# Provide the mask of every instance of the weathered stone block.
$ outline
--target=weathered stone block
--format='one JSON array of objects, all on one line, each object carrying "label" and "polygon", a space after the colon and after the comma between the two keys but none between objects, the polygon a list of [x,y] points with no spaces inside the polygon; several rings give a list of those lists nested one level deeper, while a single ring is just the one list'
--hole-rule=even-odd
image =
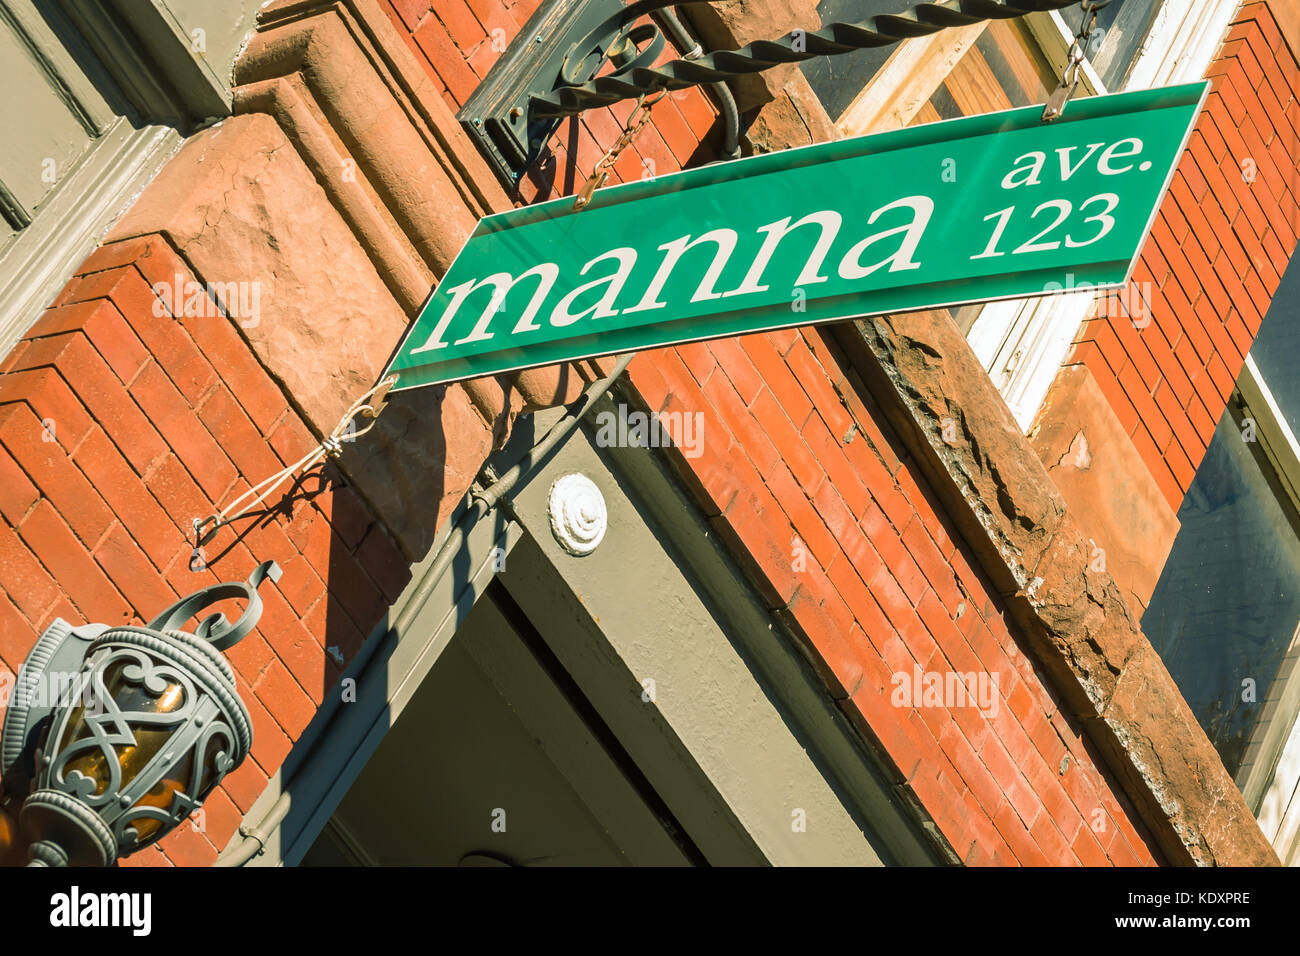
[{"label": "weathered stone block", "polygon": [[955,324],[944,313],[915,313],[860,320],[848,346],[860,349],[863,379],[915,458],[993,582],[1015,581],[1020,587],[1004,596],[1011,614],[1062,697],[1062,703],[1096,743],[1169,860],[1181,864],[1276,865],[1277,858],[1214,749],[1139,626],[1111,572],[1095,563],[1093,545],[1067,510],[1063,498]]},{"label": "weathered stone block", "polygon": [[1028,438],[1069,507],[1070,512],[1094,546],[1088,563],[1103,566],[1117,582],[1136,620],[1142,617],[1180,525],[1086,365],[1064,366],[1057,376]]},{"label": "weathered stone block", "polygon": [[236,116],[191,138],[108,236],[115,239],[162,231],[203,281],[248,283],[257,293],[258,314],[237,320],[242,333],[271,375],[280,382],[315,431],[327,435],[352,401],[373,385],[406,326],[406,318],[357,241],[278,126],[269,116]]},{"label": "weathered stone block", "polygon": [[760,110],[746,132],[755,152],[772,152],[838,139],[838,134],[831,119],[802,73],[795,72],[776,97]]}]

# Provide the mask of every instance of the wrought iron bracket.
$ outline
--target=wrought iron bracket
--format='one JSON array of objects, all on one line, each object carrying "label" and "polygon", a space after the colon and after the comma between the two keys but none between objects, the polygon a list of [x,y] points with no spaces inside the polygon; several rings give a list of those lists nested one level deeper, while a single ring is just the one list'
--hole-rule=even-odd
[{"label": "wrought iron bracket", "polygon": [[[618,0],[545,0],[528,20],[514,40],[466,102],[457,117],[507,189],[513,189],[544,148],[562,120],[558,117],[539,116],[531,104],[535,96],[551,92],[564,73],[582,76],[582,82],[592,78],[613,53],[621,28],[617,23],[606,25],[622,5]],[[577,54],[580,42],[590,37],[587,56]]]},{"label": "wrought iron bracket", "polygon": [[890,44],[989,19],[1005,19],[1067,7],[1078,0],[941,0],[919,4],[900,14],[870,17],[856,22],[827,24],[816,30],[797,30],[777,39],[654,66],[667,42],[655,24],[644,19],[659,9],[701,2],[705,0],[640,0],[626,5],[620,0],[545,0],[456,115],[507,189],[514,189],[566,117],[659,90],[678,90],[758,72],[783,64]]},{"label": "wrought iron bracket", "polygon": [[158,632],[174,630],[209,606],[226,600],[239,599],[247,602],[239,618],[233,625],[220,613],[208,616],[198,623],[194,631],[196,637],[207,641],[217,650],[225,650],[237,643],[255,627],[261,615],[263,605],[257,588],[267,579],[277,583],[283,572],[276,561],[267,561],[256,567],[245,582],[227,582],[208,586],[183,598],[165,610],[145,626]]}]

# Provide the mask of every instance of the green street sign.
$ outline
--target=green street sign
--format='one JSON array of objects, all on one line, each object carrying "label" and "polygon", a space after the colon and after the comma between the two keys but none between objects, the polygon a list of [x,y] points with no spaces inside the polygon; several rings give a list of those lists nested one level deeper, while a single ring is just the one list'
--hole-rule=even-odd
[{"label": "green street sign", "polygon": [[564,361],[851,317],[1036,295],[1068,289],[1125,285],[1210,84],[1199,83],[1074,100],[1061,119],[1044,124],[1038,106],[952,120],[733,161],[599,190],[588,207],[577,212],[570,197],[485,217],[480,222],[389,363],[400,390]]}]

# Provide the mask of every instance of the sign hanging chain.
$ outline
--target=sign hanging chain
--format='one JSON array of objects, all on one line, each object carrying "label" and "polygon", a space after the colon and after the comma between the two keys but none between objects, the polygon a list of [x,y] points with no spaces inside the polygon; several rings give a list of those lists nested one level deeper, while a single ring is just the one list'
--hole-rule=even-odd
[{"label": "sign hanging chain", "polygon": [[[386,406],[387,394],[399,378],[395,375],[387,377],[356,400],[344,414],[332,431],[303,458],[256,484],[222,510],[202,519],[193,519],[195,542],[194,556],[191,561],[191,570],[202,570],[195,567],[196,559],[201,566],[201,546],[204,540],[222,526],[244,515],[268,498],[284,481],[300,471],[305,472],[326,458],[338,458],[342,452],[342,442],[353,440],[372,429],[378,416]],[[354,419],[359,415],[367,416],[372,421],[361,430],[354,430]],[[237,512],[231,513],[251,495],[255,498]]]},{"label": "sign hanging chain", "polygon": [[636,105],[630,115],[624,130],[617,140],[595,165],[591,174],[578,193],[574,205],[574,210],[581,210],[589,204],[596,189],[600,188],[606,180],[610,171],[624,149],[630,145],[639,132],[651,119],[650,108],[668,92],[662,89],[652,94],[646,93],[638,97]]},{"label": "sign hanging chain", "polygon": [[1084,0],[1081,4],[1082,18],[1067,53],[1066,64],[1057,87],[1048,98],[1041,120],[1046,123],[1058,119],[1063,115],[1066,104],[1077,89],[1081,67],[1096,24],[1098,11],[1107,6],[1112,0]]}]

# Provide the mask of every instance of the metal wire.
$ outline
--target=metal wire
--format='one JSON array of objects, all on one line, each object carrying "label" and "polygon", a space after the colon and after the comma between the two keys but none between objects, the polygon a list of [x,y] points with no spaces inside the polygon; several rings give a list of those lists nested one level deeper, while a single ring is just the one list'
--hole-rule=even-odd
[{"label": "metal wire", "polygon": [[[739,158],[741,154],[739,143],[739,114],[735,99],[726,83],[717,82],[706,85],[716,102],[723,120],[723,139],[721,147],[722,158],[728,160]],[[704,55],[703,48],[690,34],[672,6],[661,11],[665,29],[671,40],[681,48],[694,47],[682,57],[686,60],[696,60]]]},{"label": "metal wire", "polygon": [[[297,462],[264,479],[250,488],[223,509],[202,519],[194,518],[193,523],[196,555],[206,540],[224,525],[239,518],[263,502],[285,481],[300,471],[307,471],[326,458],[338,458],[342,452],[342,442],[354,440],[374,427],[377,416],[383,409],[388,391],[397,381],[396,376],[390,376],[374,386],[352,404],[333,431]],[[356,417],[363,414],[373,420],[363,428],[357,431],[354,424]],[[251,496],[252,501],[235,513],[236,508]]]},{"label": "metal wire", "polygon": [[[361,675],[379,643],[390,635],[400,638],[409,628],[438,582],[449,569],[474,524],[491,511],[559,445],[575,431],[584,418],[626,370],[635,353],[627,353],[618,357],[613,368],[605,377],[591,384],[582,395],[523,458],[485,488],[474,487],[468,495],[468,506],[458,518],[417,586],[416,591],[392,624],[384,638],[373,636],[363,645],[359,661],[354,661],[349,673]],[[292,789],[296,774],[315,754],[329,734],[323,731],[313,739],[295,768],[295,776],[281,783],[282,792],[269,809],[255,822],[239,827],[240,840],[222,851],[214,866],[241,867],[261,853],[271,836],[288,815],[292,807]],[[334,724],[340,704],[338,695],[330,695],[320,709],[332,708],[326,716],[326,731]]]},{"label": "metal wire", "polygon": [[[943,0],[919,4],[900,14],[875,16],[854,22],[828,24],[815,31],[795,31],[777,40],[757,41],[734,51],[718,51],[693,59],[679,59],[657,67],[632,67],[576,85],[564,86],[532,100],[532,115],[539,117],[563,117],[660,90],[676,90],[755,73],[783,64],[890,44],[989,19],[1010,19],[1031,13],[1061,9],[1073,5],[1078,0]],[[626,7],[619,17],[627,23],[669,4],[662,0],[642,0]]]}]

